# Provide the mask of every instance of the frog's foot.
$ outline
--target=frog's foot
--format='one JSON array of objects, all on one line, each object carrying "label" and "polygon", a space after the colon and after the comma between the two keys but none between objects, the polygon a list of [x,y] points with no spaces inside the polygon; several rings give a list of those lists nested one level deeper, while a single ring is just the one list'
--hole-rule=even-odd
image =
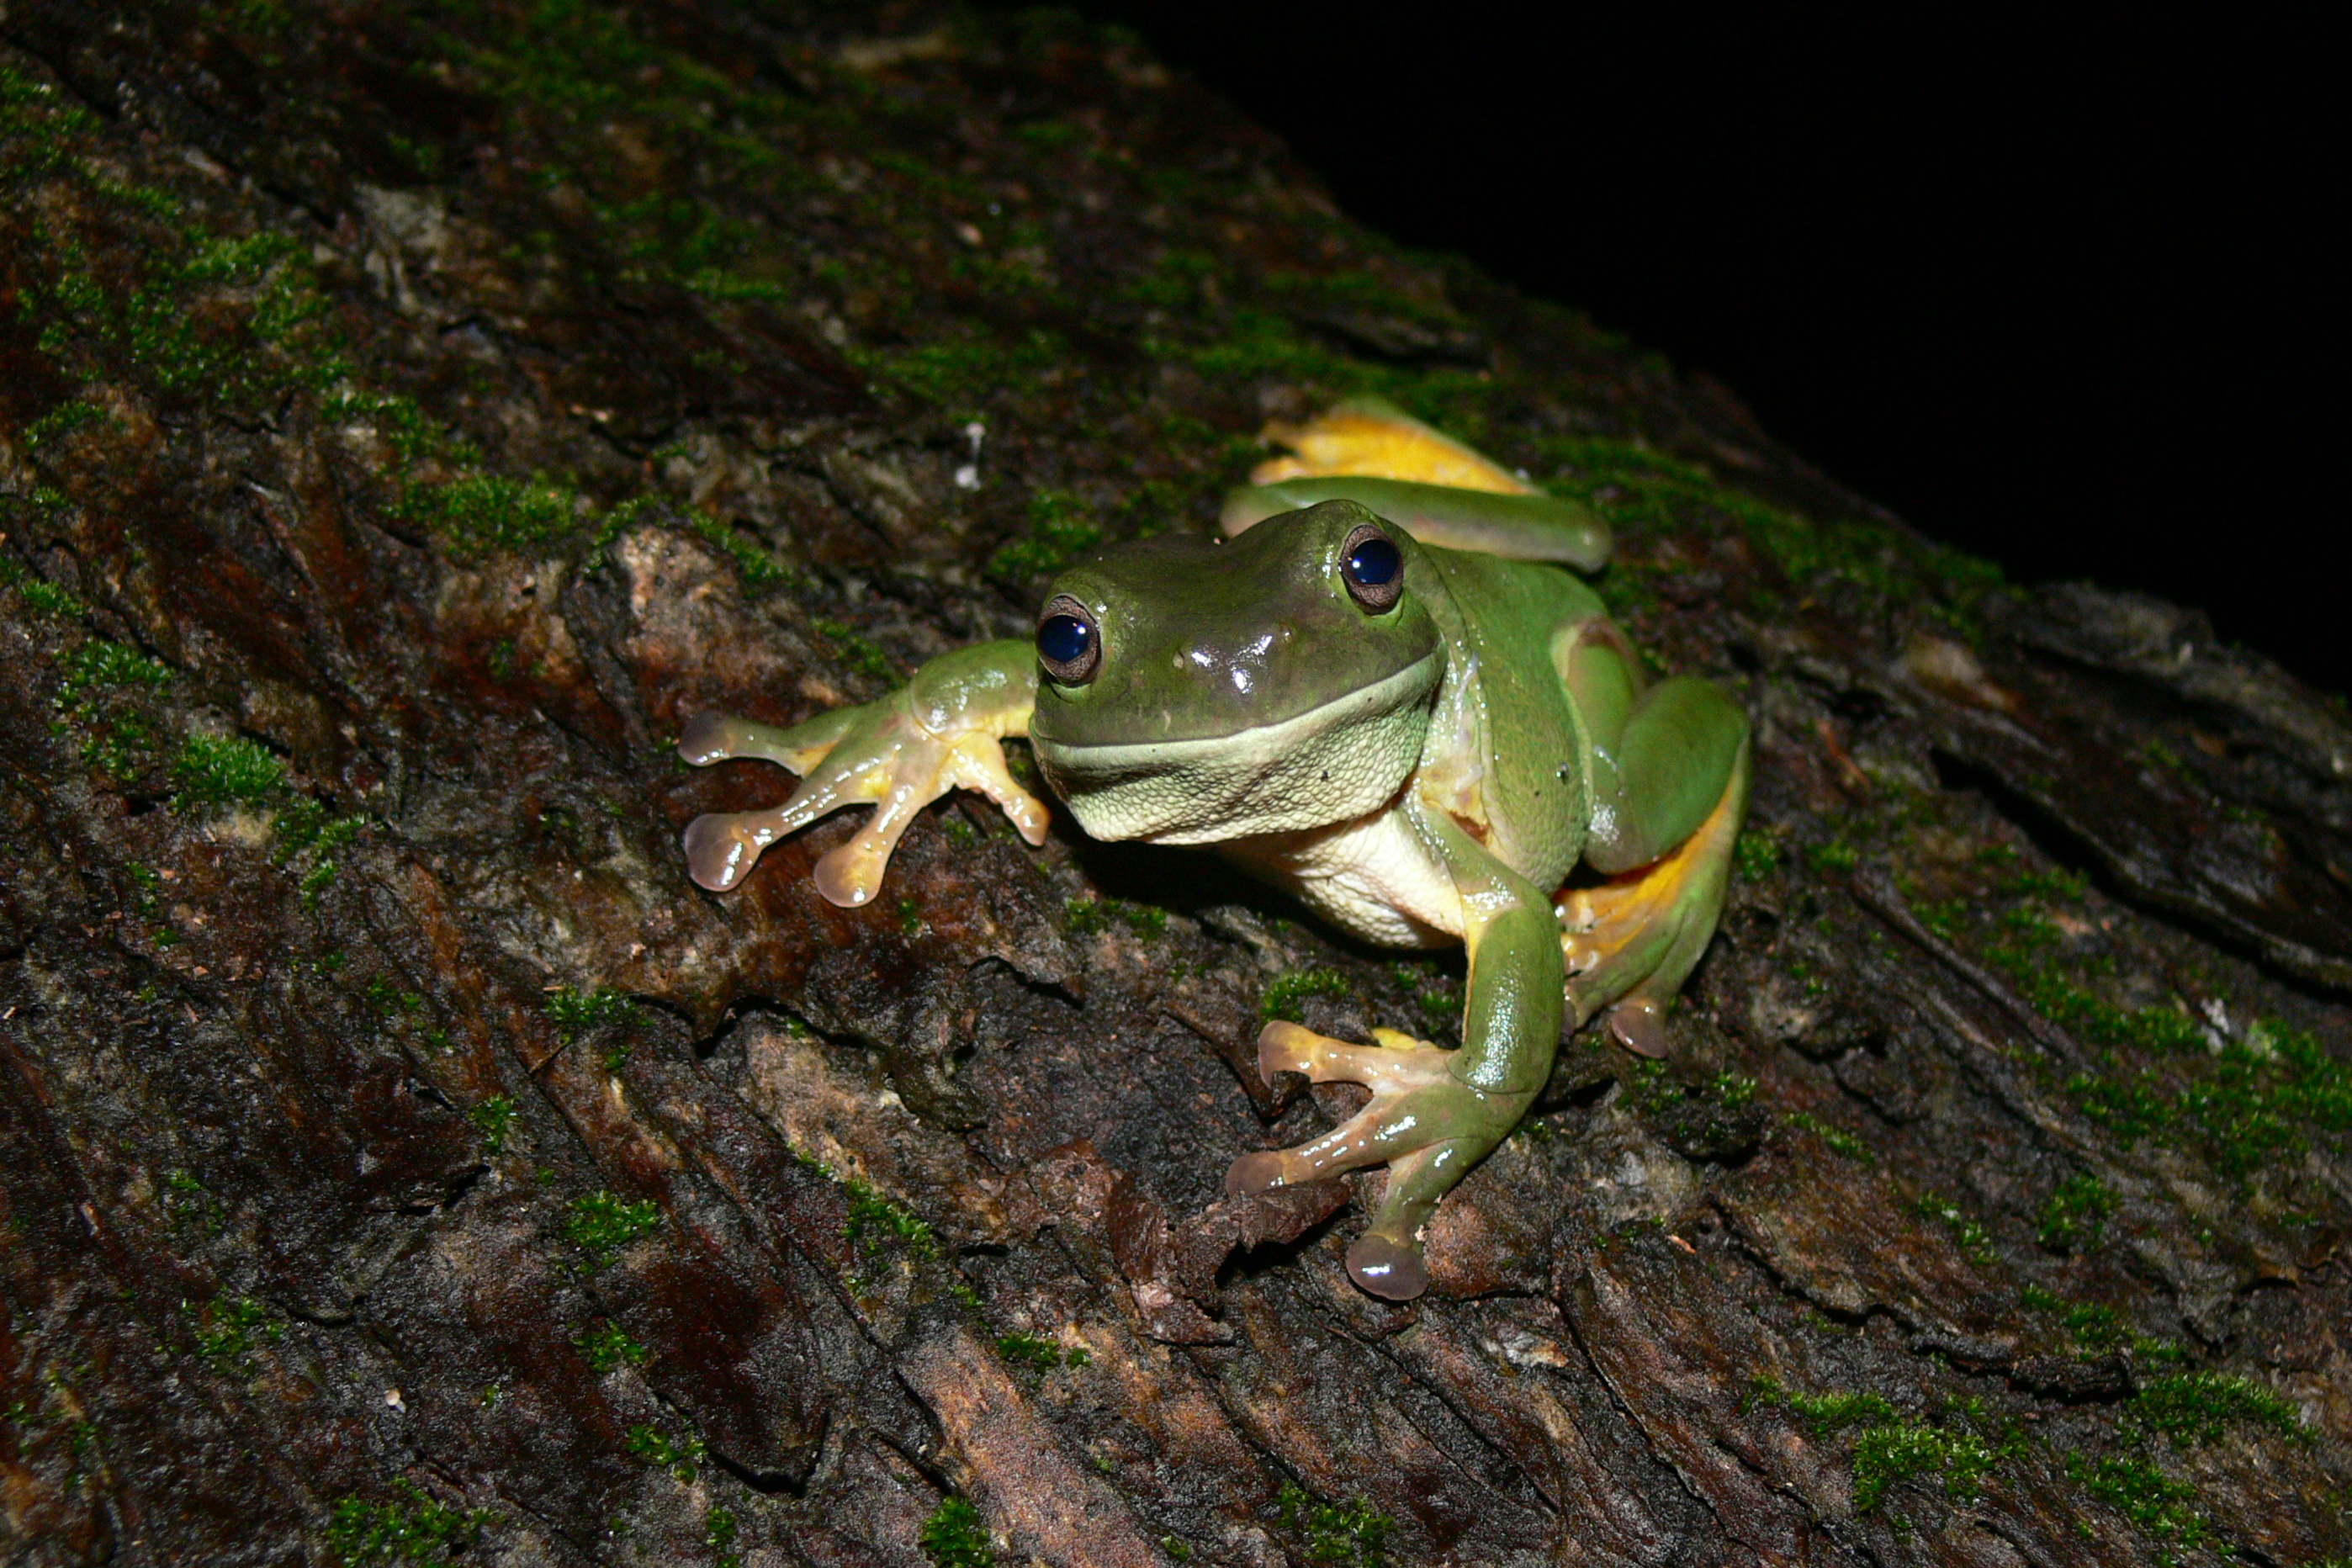
[{"label": "frog's foot", "polygon": [[699,715],[688,724],[678,746],[682,756],[696,766],[740,756],[768,760],[803,776],[800,787],[781,805],[771,810],[700,816],[687,827],[684,841],[690,875],[704,889],[723,892],[741,881],[766,846],[844,805],[872,802],[879,807],[858,834],[818,860],[813,879],[826,900],[846,908],[865,904],[878,891],[890,854],[921,807],[955,787],[971,788],[996,801],[1030,845],[1042,845],[1050,814],[1008,773],[997,735],[982,730],[950,737],[934,733],[919,723],[900,694],[859,708],[835,710],[788,731],[715,713]]},{"label": "frog's foot", "polygon": [[1293,479],[1351,476],[1406,480],[1467,489],[1516,494],[1533,493],[1536,489],[1469,447],[1412,418],[1381,398],[1365,397],[1344,400],[1301,426],[1269,422],[1261,438],[1290,447],[1297,456],[1272,459],[1253,469],[1252,483],[1265,486]]},{"label": "frog's foot", "polygon": [[1378,1045],[1368,1047],[1330,1039],[1290,1023],[1269,1024],[1259,1038],[1260,1071],[1270,1085],[1278,1071],[1298,1071],[1316,1082],[1351,1080],[1371,1089],[1371,1100],[1361,1111],[1322,1136],[1289,1149],[1247,1154],[1230,1166],[1225,1182],[1229,1195],[1246,1197],[1383,1162],[1390,1164],[1388,1189],[1370,1227],[1348,1250],[1349,1274],[1366,1292],[1390,1300],[1411,1300],[1427,1288],[1420,1234],[1443,1194],[1516,1124],[1530,1096],[1481,1093],[1450,1074],[1454,1054],[1391,1030],[1373,1030]]},{"label": "frog's foot", "polygon": [[1571,1028],[1607,1007],[1609,1033],[1621,1044],[1643,1057],[1662,1057],[1668,1052],[1664,1007],[1696,965],[1713,935],[1724,901],[1731,853],[1746,796],[1745,756],[1719,802],[1700,827],[1667,856],[1594,887],[1564,890],[1554,906],[1560,925]]}]

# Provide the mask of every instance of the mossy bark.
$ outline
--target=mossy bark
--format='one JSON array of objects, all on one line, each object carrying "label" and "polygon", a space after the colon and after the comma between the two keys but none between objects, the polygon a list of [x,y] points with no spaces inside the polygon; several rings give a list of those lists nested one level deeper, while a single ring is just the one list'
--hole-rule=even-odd
[{"label": "mossy bark", "polygon": [[[2021,593],[1837,487],[1756,430],[1733,400],[1563,312],[1351,226],[1275,142],[1121,37],[1055,18],[858,7],[8,1],[0,24],[0,1537],[25,1562],[1308,1563],[2315,1563],[2351,1556],[2352,723],[2192,614],[2082,586]],[[692,815],[772,798],[772,770],[684,771],[667,742],[706,706],[783,721],[880,691],[943,649],[1024,630],[1042,574],[1099,540],[1208,527],[1265,422],[1372,390],[1612,517],[1623,542],[1598,585],[1661,666],[1717,676],[1755,717],[1758,785],[1731,909],[1658,1065],[1575,1039],[1535,1118],[1464,1184],[1432,1232],[1433,1292],[1402,1309],[1357,1294],[1339,1262],[1375,1178],[1231,1205],[1223,1170],[1342,1110],[1348,1090],[1270,1092],[1248,1066],[1262,1016],[1447,1035],[1460,966],[1355,948],[1197,858],[1055,838],[1035,852],[970,803],[936,807],[909,835],[875,907],[836,910],[807,881],[839,823],[778,847],[737,895],[698,893],[676,842]]]}]

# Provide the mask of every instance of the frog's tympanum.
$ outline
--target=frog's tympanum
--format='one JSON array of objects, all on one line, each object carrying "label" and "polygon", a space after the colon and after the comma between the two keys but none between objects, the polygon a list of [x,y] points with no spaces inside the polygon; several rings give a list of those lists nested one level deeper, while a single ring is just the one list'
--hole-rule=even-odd
[{"label": "frog's tympanum", "polygon": [[764,757],[804,779],[780,809],[698,817],[684,837],[692,876],[712,891],[734,887],[766,845],[847,804],[877,805],[862,830],[815,865],[818,891],[841,906],[873,899],[893,847],[920,807],[959,784],[994,799],[1031,844],[1041,843],[1048,811],[1009,774],[999,742],[1026,736],[1043,775],[1091,837],[1212,847],[1350,933],[1396,947],[1467,944],[1468,980],[1460,1049],[1444,1049],[1385,1028],[1358,1045],[1275,1022],[1259,1037],[1259,1070],[1367,1085],[1370,1102],[1340,1127],[1297,1147],[1246,1154],[1229,1169],[1227,1189],[1240,1197],[1385,1162],[1388,1183],[1376,1217],[1347,1252],[1351,1277],[1372,1295],[1404,1300],[1426,1289],[1421,1235],[1441,1197],[1518,1122],[1545,1082],[1561,1034],[1601,1012],[1620,1044],[1649,1056],[1664,1050],[1662,1010],[1713,933],[1748,786],[1748,726],[1741,710],[1708,682],[1687,675],[1653,682],[1594,594],[1560,566],[1598,570],[1611,544],[1604,524],[1578,504],[1544,496],[1467,448],[1379,402],[1358,401],[1274,436],[1298,455],[1266,464],[1224,507],[1225,542],[1162,538],[1105,548],[1055,581],[1031,640],[990,642],[931,660],[898,693],[784,729],[706,713],[688,724],[680,750],[690,763]]}]

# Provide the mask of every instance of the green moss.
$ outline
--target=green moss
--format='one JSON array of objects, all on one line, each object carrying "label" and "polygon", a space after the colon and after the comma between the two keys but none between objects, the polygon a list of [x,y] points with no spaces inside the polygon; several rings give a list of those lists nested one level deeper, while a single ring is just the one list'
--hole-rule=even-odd
[{"label": "green moss", "polygon": [[135,286],[112,270],[100,281],[79,234],[38,219],[33,226],[35,268],[18,295],[21,316],[39,324],[38,347],[78,369],[176,398],[194,397],[215,406],[247,406],[299,387],[329,385],[347,369],[318,322],[326,309],[307,251],[284,234],[218,236],[181,222],[179,205],[168,193],[116,184],[79,170],[92,195],[137,210],[150,220],[137,244],[115,252],[131,258],[139,270]]},{"label": "green moss", "polygon": [[559,987],[546,994],[543,1009],[567,1043],[573,1043],[593,1030],[635,1020],[637,1011],[635,1001],[625,993],[599,986],[584,993],[568,987]]},{"label": "green moss", "polygon": [[931,1227],[912,1211],[855,1177],[842,1179],[850,1198],[844,1237],[870,1255],[880,1252],[882,1237],[895,1237],[907,1243],[911,1256],[923,1260],[938,1258],[937,1241]]},{"label": "green moss", "polygon": [[402,1500],[375,1503],[347,1496],[335,1503],[330,1514],[326,1537],[330,1549],[347,1568],[359,1568],[370,1563],[449,1563],[452,1553],[478,1542],[483,1530],[496,1521],[496,1515],[486,1510],[457,1511],[439,1504],[404,1478],[391,1483]]},{"label": "green moss", "polygon": [[1741,879],[1751,882],[1761,881],[1778,868],[1780,861],[1780,849],[1778,841],[1768,832],[1753,828],[1741,831],[1735,842],[1735,863]]},{"label": "green moss", "polygon": [[121,644],[99,637],[88,637],[60,658],[59,703],[70,710],[92,694],[109,690],[159,689],[169,683],[173,674],[170,667],[141,655]]},{"label": "green moss", "polygon": [[322,803],[302,795],[277,813],[271,821],[271,845],[269,857],[274,864],[285,865],[308,854],[330,852],[356,835],[366,820],[358,815],[331,819]]},{"label": "green moss", "polygon": [[362,814],[331,817],[323,805],[314,799],[303,795],[281,810],[272,821],[270,859],[282,866],[305,856],[327,856],[355,837],[367,821]]},{"label": "green moss", "polygon": [[2116,1210],[2116,1197],[2094,1175],[2080,1173],[2061,1182],[2038,1215],[2038,1237],[2044,1248],[2060,1253],[2084,1252],[2098,1245],[2105,1221]]},{"label": "green moss", "polygon": [[1921,1425],[1895,1424],[1869,1428],[1856,1436],[1853,1458],[1853,1501],[1857,1513],[1870,1512],[1879,1505],[1890,1486],[1932,1475],[1941,1479],[1953,1498],[1964,1500],[1974,1496],[1983,1477],[1993,1468],[1999,1456],[1975,1433]]},{"label": "green moss", "polygon": [[282,1336],[282,1325],[273,1321],[265,1308],[248,1297],[230,1298],[225,1293],[200,1308],[183,1301],[182,1311],[187,1319],[198,1355],[219,1369],[247,1371],[247,1359],[256,1347],[257,1337],[274,1342]]},{"label": "green moss", "polygon": [[1023,580],[1055,572],[1081,553],[1101,543],[1105,536],[1101,528],[1092,521],[1079,499],[1063,492],[1045,490],[1034,494],[1028,506],[1028,534],[1003,546],[990,561],[990,570],[1004,577]]},{"label": "green moss", "polygon": [[2020,1293],[2026,1307],[2053,1315],[2080,1352],[2101,1354],[2126,1349],[2139,1361],[2171,1364],[2183,1361],[2186,1353],[2179,1344],[2143,1334],[2125,1321],[2116,1309],[2102,1304],[2070,1301],[2030,1282]]},{"label": "green moss", "polygon": [[89,606],[70,593],[29,572],[6,556],[0,556],[0,585],[13,588],[36,613],[68,619],[78,619],[89,613]]},{"label": "green moss", "polygon": [[1839,1393],[1811,1394],[1789,1389],[1769,1375],[1759,1373],[1752,1378],[1745,1407],[1773,1406],[1783,1408],[1802,1418],[1814,1436],[1819,1438],[1851,1426],[1892,1423],[1897,1416],[1894,1406],[1881,1395],[1866,1393]]},{"label": "green moss", "polygon": [[999,1337],[994,1342],[998,1355],[1009,1363],[1041,1371],[1049,1371],[1061,1366],[1079,1367],[1088,1363],[1091,1355],[1084,1348],[1073,1348],[1066,1352],[1055,1342],[1023,1333],[1013,1333]]},{"label": "green moss", "polygon": [[1853,1428],[1853,1500],[1856,1513],[1871,1512],[1880,1505],[1890,1487],[1927,1477],[1938,1478],[1956,1500],[1974,1496],[1983,1478],[2002,1459],[2024,1451],[2022,1432],[2010,1431],[1997,1447],[1980,1433],[1991,1424],[1980,1400],[1947,1401],[1951,1425],[1902,1422],[1891,1403],[1875,1394],[1839,1392],[1810,1394],[1788,1389],[1768,1375],[1759,1374],[1753,1380],[1747,1405],[1778,1405],[1802,1418],[1815,1439]]},{"label": "green moss", "polygon": [[455,560],[474,560],[499,551],[523,552],[572,539],[586,527],[590,511],[578,493],[543,479],[521,481],[491,475],[471,474],[443,482],[412,485],[394,509],[404,518],[430,531]]},{"label": "green moss", "polygon": [[1075,896],[1065,902],[1066,929],[1074,934],[1093,934],[1107,929],[1111,919],[1125,924],[1136,936],[1149,940],[1165,934],[1168,911],[1157,907],[1118,900]]},{"label": "green moss", "polygon": [[817,619],[811,622],[812,629],[834,643],[853,666],[875,680],[887,683],[896,680],[898,672],[895,664],[880,647],[845,624],[824,619]]},{"label": "green moss", "polygon": [[1951,1203],[1930,1191],[1921,1193],[1913,1204],[1913,1212],[1920,1217],[1941,1224],[1950,1234],[1964,1254],[1974,1263],[1988,1264],[1994,1259],[1990,1236],[1979,1222]]},{"label": "green moss", "polygon": [[20,437],[20,446],[29,454],[63,440],[77,431],[101,419],[101,411],[94,405],[78,397],[60,404],[25,426]]},{"label": "green moss", "polygon": [[322,419],[366,424],[404,459],[412,464],[430,458],[457,465],[480,462],[479,452],[426,413],[415,399],[404,395],[383,395],[345,387],[331,393],[320,400]]},{"label": "green moss", "polygon": [[2185,1372],[2157,1378],[2144,1384],[2126,1406],[2130,1415],[2151,1431],[2168,1436],[2177,1448],[2220,1440],[2232,1423],[2241,1423],[2303,1442],[2311,1437],[2295,1406],[2266,1385],[2242,1376],[2207,1372]]},{"label": "green moss", "polygon": [[963,1497],[948,1497],[925,1522],[919,1535],[919,1544],[938,1568],[993,1568],[996,1561],[987,1526],[976,1508]]},{"label": "green moss", "polygon": [[1394,1531],[1394,1521],[1377,1511],[1363,1498],[1344,1506],[1318,1501],[1294,1483],[1286,1483],[1277,1497],[1277,1518],[1282,1526],[1304,1531],[1307,1562],[1354,1565],[1358,1568],[1383,1568],[1386,1542]]},{"label": "green moss", "polygon": [[625,1362],[634,1365],[643,1365],[650,1353],[615,1323],[606,1320],[596,1328],[587,1331],[571,1342],[585,1355],[593,1372],[600,1376]]},{"label": "green moss", "polygon": [[1707,1094],[1727,1110],[1738,1110],[1752,1102],[1759,1089],[1757,1078],[1724,1070],[1716,1074],[1707,1086]]},{"label": "green moss", "polygon": [[566,1238],[587,1253],[599,1268],[609,1261],[619,1250],[656,1230],[660,1219],[659,1208],[651,1199],[627,1203],[605,1189],[574,1199],[565,1225]]},{"label": "green moss", "polygon": [[2250,1025],[2241,1044],[2248,1058],[2267,1073],[2279,1112],[2302,1119],[2323,1130],[2336,1132],[2352,1131],[2352,1062],[2331,1055],[2310,1035],[2267,1018]]},{"label": "green moss", "polygon": [[100,130],[98,117],[61,95],[48,83],[34,79],[9,65],[0,65],[0,178],[12,184],[58,171],[65,166],[79,142]]},{"label": "green moss", "polygon": [[1066,361],[1070,350],[1058,336],[1042,330],[1033,330],[1010,343],[982,336],[940,340],[900,350],[878,351],[852,347],[846,355],[871,374],[925,401],[958,414],[977,412],[1003,392],[1020,386]]},{"label": "green moss", "polygon": [[1843,838],[1832,838],[1810,844],[1805,850],[1807,864],[1817,873],[1844,872],[1852,870],[1858,862],[1859,855],[1855,847]]},{"label": "green moss", "polygon": [[706,1511],[704,1518],[704,1544],[716,1552],[723,1552],[732,1545],[739,1533],[738,1522],[733,1513],[722,1506],[714,1505]]},{"label": "green moss", "polygon": [[2146,1461],[2129,1458],[2109,1458],[2094,1461],[2081,1455],[2070,1454],[2065,1461],[2067,1474],[2093,1498],[2116,1510],[2136,1526],[2167,1544],[2193,1549],[2212,1540],[2212,1530],[2192,1505],[2195,1487],[2169,1478]]},{"label": "green moss", "polygon": [[698,1473],[698,1467],[707,1460],[707,1444],[699,1436],[690,1436],[682,1441],[672,1438],[663,1428],[650,1424],[639,1424],[629,1427],[623,1447],[630,1454],[667,1471],[681,1484],[692,1485]]},{"label": "green moss", "polygon": [[216,807],[234,804],[259,807],[285,780],[285,763],[260,744],[242,739],[198,733],[187,737],[171,772],[176,790],[170,803],[173,811],[184,811],[195,806]]},{"label": "green moss", "polygon": [[1834,1153],[1866,1163],[1874,1163],[1874,1158],[1868,1147],[1860,1137],[1812,1115],[1808,1112],[1791,1112],[1784,1118],[1785,1124],[1810,1131],[1823,1142]]},{"label": "green moss", "polygon": [[1324,968],[1312,968],[1283,973],[1267,985],[1261,998],[1259,1012],[1267,1020],[1284,1019],[1295,1022],[1301,1021],[1303,1003],[1309,997],[1344,998],[1354,994],[1353,982],[1343,972]]},{"label": "green moss", "polygon": [[[1976,949],[2039,1012],[2103,1053],[2102,1069],[2070,1075],[2063,1086],[2083,1115],[2123,1142],[2192,1139],[2223,1175],[2244,1176],[2302,1152],[2315,1133],[2352,1131],[2352,1069],[2305,1037],[2265,1019],[2249,1026],[2241,1039],[2219,1041],[2184,1005],[2126,1007],[2112,1003],[2082,983],[2112,963],[2070,952],[2067,937],[2042,905],[2088,896],[2083,880],[2062,871],[2026,871],[2003,876],[1999,886],[2020,899],[1985,921],[1975,906],[1959,898],[1927,907],[1921,916],[1940,937]],[[1992,845],[1978,858],[1990,869],[2001,872],[2017,862],[2013,848]],[[2053,1241],[2063,1233],[2066,1215],[2054,1212]],[[1977,940],[1990,925],[1990,941]]]},{"label": "green moss", "polygon": [[484,1152],[494,1158],[505,1152],[517,1109],[513,1100],[505,1095],[494,1095],[470,1108],[467,1118],[481,1133]]},{"label": "green moss", "polygon": [[333,858],[321,858],[305,873],[299,883],[299,891],[306,908],[314,907],[325,891],[333,885],[339,875],[339,866]]}]

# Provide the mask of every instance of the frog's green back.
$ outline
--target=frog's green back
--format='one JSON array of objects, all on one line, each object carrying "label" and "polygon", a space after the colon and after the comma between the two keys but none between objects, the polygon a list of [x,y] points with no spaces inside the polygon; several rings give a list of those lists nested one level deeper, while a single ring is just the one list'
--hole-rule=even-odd
[{"label": "frog's green back", "polygon": [[[1606,614],[1602,604],[1587,585],[1556,567],[1423,545],[1417,548],[1438,591],[1415,584],[1455,652],[1430,746],[1452,746],[1464,740],[1475,747],[1489,848],[1538,887],[1555,888],[1565,879],[1582,850],[1590,809],[1590,743],[1551,659],[1554,637],[1559,629]],[[1445,721],[1456,700],[1467,701],[1460,727]],[[1457,694],[1456,686],[1466,680],[1475,689]]]}]

